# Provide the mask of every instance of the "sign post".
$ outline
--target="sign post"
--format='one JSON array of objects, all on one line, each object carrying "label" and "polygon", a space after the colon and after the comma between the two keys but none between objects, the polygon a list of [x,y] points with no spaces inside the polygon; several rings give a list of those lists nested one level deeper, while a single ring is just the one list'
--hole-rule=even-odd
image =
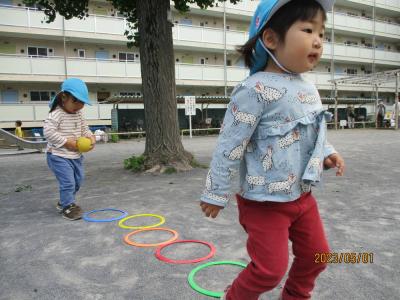
[{"label": "sign post", "polygon": [[189,117],[189,126],[190,138],[192,138],[192,115],[196,115],[196,103],[195,96],[185,96],[185,115],[188,115]]}]

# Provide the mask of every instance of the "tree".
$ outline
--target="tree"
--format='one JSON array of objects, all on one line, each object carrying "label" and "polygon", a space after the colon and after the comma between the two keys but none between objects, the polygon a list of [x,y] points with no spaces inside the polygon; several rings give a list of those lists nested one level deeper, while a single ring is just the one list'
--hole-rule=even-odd
[{"label": "tree", "polygon": [[[175,66],[173,49],[172,30],[173,25],[170,19],[170,0],[107,0],[112,3],[115,9],[125,16],[128,22],[128,30],[124,33],[130,41],[127,46],[139,46],[141,61],[142,89],[143,94],[146,128],[146,145],[144,154],[145,160],[145,168],[154,171],[162,170],[166,166],[173,167],[178,170],[189,170],[193,156],[184,149],[180,138],[178,122],[175,82]],[[74,17],[82,19],[88,16],[88,8],[89,0],[76,0],[72,1],[58,0],[23,0],[28,5],[40,5],[48,17],[48,22],[54,21],[57,12],[68,20]],[[227,0],[173,0],[175,8],[181,12],[189,11],[188,3],[193,3],[204,9],[212,6],[217,2],[223,2]],[[228,0],[235,4],[240,0]]]}]

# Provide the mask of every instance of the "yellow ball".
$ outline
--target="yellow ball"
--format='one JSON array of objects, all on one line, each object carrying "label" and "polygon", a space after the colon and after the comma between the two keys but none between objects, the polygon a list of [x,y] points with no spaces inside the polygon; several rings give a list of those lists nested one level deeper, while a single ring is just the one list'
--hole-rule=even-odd
[{"label": "yellow ball", "polygon": [[91,139],[84,137],[79,137],[77,141],[77,145],[78,151],[82,153],[83,152],[88,152],[90,150],[91,146]]}]

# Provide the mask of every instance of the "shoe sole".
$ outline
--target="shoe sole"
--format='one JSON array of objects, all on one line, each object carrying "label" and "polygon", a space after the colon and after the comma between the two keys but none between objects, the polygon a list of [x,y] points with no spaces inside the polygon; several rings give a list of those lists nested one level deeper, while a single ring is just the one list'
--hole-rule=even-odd
[{"label": "shoe sole", "polygon": [[64,215],[62,215],[63,218],[68,220],[73,221],[78,220],[82,218],[82,216],[77,217],[75,218],[71,218]]}]

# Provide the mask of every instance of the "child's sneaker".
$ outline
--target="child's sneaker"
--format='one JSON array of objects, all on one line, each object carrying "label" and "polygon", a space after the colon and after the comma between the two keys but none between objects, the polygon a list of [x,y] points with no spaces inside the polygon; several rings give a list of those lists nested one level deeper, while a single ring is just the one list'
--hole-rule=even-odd
[{"label": "child's sneaker", "polygon": [[60,202],[57,202],[56,208],[57,212],[61,214],[63,209],[63,208]]},{"label": "child's sneaker", "polygon": [[70,220],[77,220],[82,218],[82,209],[78,206],[73,203],[69,205],[62,210],[62,216],[67,219]]},{"label": "child's sneaker", "polygon": [[[61,214],[63,210],[63,207],[61,203],[59,201],[56,205],[56,210]],[[71,207],[76,206],[76,205],[75,203],[71,203]]]}]

